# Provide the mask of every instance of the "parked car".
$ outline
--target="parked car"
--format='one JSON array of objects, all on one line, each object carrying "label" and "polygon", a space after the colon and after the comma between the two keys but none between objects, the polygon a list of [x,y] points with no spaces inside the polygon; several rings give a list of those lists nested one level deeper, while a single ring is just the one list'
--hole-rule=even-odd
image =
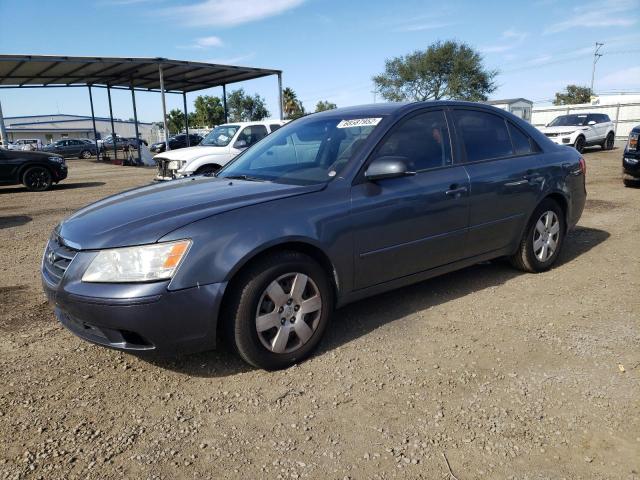
[{"label": "parked car", "polygon": [[67,167],[64,158],[58,155],[53,155],[49,153],[30,151],[0,149],[0,184],[5,185],[13,185],[22,184],[28,189],[34,191],[41,191],[48,190],[53,183],[58,183],[67,177]]},{"label": "parked car", "polygon": [[[115,141],[117,150],[122,150],[132,148],[137,148],[138,143],[135,138],[128,138],[117,135]],[[108,135],[103,141],[99,143],[100,153],[107,153],[112,152],[114,148],[112,135]]]},{"label": "parked car", "polygon": [[38,139],[19,139],[11,143],[8,144],[8,150],[24,150],[28,151],[35,150],[42,150],[42,142]]},{"label": "parked car", "polygon": [[640,125],[636,125],[630,133],[623,155],[623,181],[625,186],[629,186],[640,185],[640,150],[638,144],[638,140],[640,136]]},{"label": "parked car", "polygon": [[63,157],[76,157],[86,159],[96,155],[96,148],[94,144],[88,143],[80,139],[62,139],[43,147],[42,151],[49,153],[54,153]]},{"label": "parked car", "polygon": [[[170,150],[175,150],[187,147],[187,138],[186,134],[180,134],[174,136],[169,139]],[[150,150],[153,153],[163,153],[166,149],[166,145],[164,141],[160,141],[162,142],[157,142],[151,145]],[[196,146],[202,141],[203,137],[198,134],[189,134],[190,146]]]},{"label": "parked car", "polygon": [[615,134],[614,125],[607,114],[588,114],[574,114],[558,116],[551,122],[541,130],[546,136],[556,144],[573,146],[578,152],[582,153],[585,147],[589,146],[600,145],[603,150],[610,150],[614,148]]},{"label": "parked car", "polygon": [[[297,119],[250,147],[213,177],[201,176],[147,186],[101,200],[72,215],[57,227],[46,247],[42,269],[43,285],[61,323],[83,339],[123,350],[193,351],[213,348],[220,330],[248,364],[268,369],[285,367],[308,357],[326,331],[335,307],[496,257],[508,256],[516,267],[527,272],[547,271],[557,260],[567,232],[577,224],[586,201],[584,158],[576,151],[557,146],[528,123],[507,112],[486,105],[451,101],[369,105],[326,111]],[[226,138],[237,138],[230,130]]]},{"label": "parked car", "polygon": [[154,159],[158,166],[158,173],[155,180],[163,181],[198,174],[213,174],[241,152],[282,126],[285,122],[277,120],[269,121],[247,122],[237,122],[221,125],[215,128],[195,147],[185,148],[175,151],[171,150],[155,156]]}]

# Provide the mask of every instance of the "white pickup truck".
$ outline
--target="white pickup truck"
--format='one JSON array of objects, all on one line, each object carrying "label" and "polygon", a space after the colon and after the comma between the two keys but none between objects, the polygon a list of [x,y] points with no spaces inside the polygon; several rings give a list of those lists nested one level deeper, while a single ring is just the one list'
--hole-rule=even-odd
[{"label": "white pickup truck", "polygon": [[607,114],[583,113],[585,114],[571,114],[559,116],[539,130],[546,136],[555,143],[559,144],[572,146],[581,153],[586,146],[600,145],[604,150],[610,150],[614,147],[615,133],[614,125]]},{"label": "white pickup truck", "polygon": [[156,180],[162,181],[185,177],[196,174],[211,174],[216,172],[241,152],[274,131],[281,127],[286,122],[279,120],[266,120],[268,121],[245,122],[237,122],[216,126],[197,146],[167,151],[154,156],[158,169]]}]

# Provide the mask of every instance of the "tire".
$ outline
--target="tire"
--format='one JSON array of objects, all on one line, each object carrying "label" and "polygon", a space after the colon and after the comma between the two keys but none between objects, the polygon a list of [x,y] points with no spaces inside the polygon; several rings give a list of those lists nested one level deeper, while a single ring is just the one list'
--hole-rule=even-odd
[{"label": "tire", "polygon": [[574,144],[574,148],[580,153],[583,153],[586,143],[585,137],[581,135],[579,135],[576,140]]},{"label": "tire", "polygon": [[79,158],[84,159],[89,159],[91,156],[91,152],[88,150],[83,150],[80,154]]},{"label": "tire", "polygon": [[[551,268],[557,259],[563,245],[566,231],[565,215],[559,205],[551,199],[545,199],[538,206],[531,217],[517,251],[510,259],[511,264],[516,268],[525,272],[536,273],[547,271]],[[545,225],[546,218],[551,220],[550,224]],[[553,251],[549,253],[554,244]],[[546,252],[544,249],[546,244]]]},{"label": "tire", "polygon": [[[324,269],[309,256],[293,251],[280,251],[264,257],[251,266],[233,284],[229,303],[225,310],[227,321],[225,327],[227,339],[235,348],[242,359],[254,367],[270,370],[286,368],[308,357],[318,345],[329,323],[334,303],[332,286]],[[303,286],[300,293],[295,292],[295,283]],[[304,313],[304,302],[309,302]]]},{"label": "tire", "polygon": [[632,188],[636,188],[640,187],[640,178],[636,179],[624,178],[623,181],[624,186],[627,187]]},{"label": "tire", "polygon": [[52,174],[47,168],[40,166],[35,166],[27,169],[24,173],[22,179],[23,184],[29,191],[46,191],[52,186]]},{"label": "tire", "polygon": [[602,150],[612,150],[614,147],[615,137],[614,135],[611,131],[607,136],[605,140],[601,145]]},{"label": "tire", "polygon": [[211,176],[218,172],[219,171],[221,167],[216,165],[205,165],[201,167],[194,173],[197,175],[202,175]]}]

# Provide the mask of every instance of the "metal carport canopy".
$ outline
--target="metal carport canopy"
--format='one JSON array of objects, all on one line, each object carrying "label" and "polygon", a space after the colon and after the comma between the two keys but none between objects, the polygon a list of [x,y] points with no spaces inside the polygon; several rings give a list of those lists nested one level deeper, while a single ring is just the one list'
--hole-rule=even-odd
[{"label": "metal carport canopy", "polygon": [[282,75],[280,70],[235,66],[157,58],[99,57],[54,56],[46,55],[10,55],[2,54],[0,58],[0,86],[5,88],[71,86],[104,86],[149,91],[160,91],[161,86],[157,70],[162,67],[165,92],[173,93],[186,93],[272,75]]},{"label": "metal carport canopy", "polygon": [[[167,59],[159,57],[151,58],[137,57],[94,57],[39,55],[20,55],[0,54],[0,89],[21,88],[70,87],[88,86],[93,119],[94,113],[91,86],[107,88],[113,139],[115,136],[110,89],[124,89],[131,90],[137,138],[137,115],[134,91],[152,91],[161,93],[166,148],[169,149],[169,142],[166,112],[165,93],[178,93],[183,95],[186,124],[187,144],[189,146],[189,137],[186,93],[216,87],[222,86],[225,117],[227,122],[226,84],[234,83],[274,75],[278,76],[279,109],[280,119],[283,119],[282,70],[256,68]],[[0,107],[0,136],[4,142],[6,136]],[[113,141],[114,155],[117,159],[117,144]],[[97,150],[98,146],[94,119],[94,134]],[[138,143],[138,159],[140,159],[140,148]]]}]

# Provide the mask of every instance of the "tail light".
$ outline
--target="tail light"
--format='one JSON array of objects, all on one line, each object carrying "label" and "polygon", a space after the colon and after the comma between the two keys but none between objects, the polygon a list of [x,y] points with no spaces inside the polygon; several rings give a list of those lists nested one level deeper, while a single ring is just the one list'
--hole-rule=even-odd
[{"label": "tail light", "polygon": [[579,162],[579,167],[582,173],[582,174],[586,176],[586,171],[587,169],[585,159],[582,157],[580,157]]},{"label": "tail light", "polygon": [[633,132],[632,132],[629,137],[627,146],[627,150],[630,151],[636,151],[638,148],[638,139],[640,135],[639,133]]}]

